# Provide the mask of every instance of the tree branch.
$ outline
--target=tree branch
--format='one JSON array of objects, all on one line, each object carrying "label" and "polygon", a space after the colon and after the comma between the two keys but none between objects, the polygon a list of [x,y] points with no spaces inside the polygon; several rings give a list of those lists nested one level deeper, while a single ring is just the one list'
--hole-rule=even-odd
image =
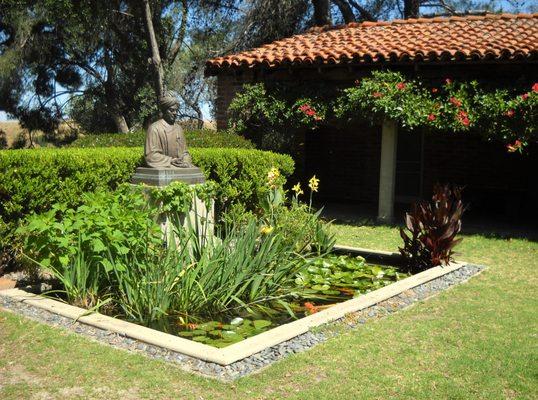
[{"label": "tree branch", "polygon": [[339,9],[344,19],[345,23],[355,22],[356,20],[354,13],[349,4],[344,0],[331,0]]},{"label": "tree branch", "polygon": [[331,17],[330,13],[329,0],[311,0],[314,7],[314,24],[317,26],[332,25]]},{"label": "tree branch", "polygon": [[438,2],[434,2],[430,3],[426,1],[425,2],[420,4],[421,7],[438,7],[442,8],[447,11],[451,14],[455,15],[457,12],[455,9],[446,4],[447,3],[443,0],[439,0]]},{"label": "tree branch", "polygon": [[182,45],[185,38],[188,18],[188,11],[187,0],[181,0],[183,11],[181,20],[181,24],[176,38],[172,45],[167,58],[167,64],[172,65],[176,58],[180,50]]},{"label": "tree branch", "polygon": [[359,4],[354,0],[348,0],[349,4],[357,10],[358,10],[363,20],[375,22],[377,22],[377,18],[376,18],[367,10]]},{"label": "tree branch", "polygon": [[150,62],[154,69],[155,76],[154,77],[154,83],[157,96],[159,98],[163,96],[165,90],[164,87],[164,71],[161,59],[153,25],[151,10],[149,0],[144,0],[144,12],[148,39],[148,43],[151,49],[152,55]]}]

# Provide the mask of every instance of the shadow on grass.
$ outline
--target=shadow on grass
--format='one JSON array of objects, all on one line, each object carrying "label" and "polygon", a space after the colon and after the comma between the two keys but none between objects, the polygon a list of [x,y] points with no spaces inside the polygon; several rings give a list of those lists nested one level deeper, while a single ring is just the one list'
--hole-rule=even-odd
[{"label": "shadow on grass", "polygon": [[[521,224],[515,223],[511,225],[510,224],[484,220],[481,221],[472,219],[467,222],[464,216],[463,220],[461,236],[473,236],[478,235],[488,239],[497,239],[504,240],[519,239],[538,242],[538,227],[529,226]],[[347,218],[332,218],[332,220],[329,215],[324,218],[336,225],[346,225],[354,227],[382,227],[395,229],[404,228],[403,217],[400,224],[396,222],[390,223],[380,222],[371,216],[351,216]]]}]

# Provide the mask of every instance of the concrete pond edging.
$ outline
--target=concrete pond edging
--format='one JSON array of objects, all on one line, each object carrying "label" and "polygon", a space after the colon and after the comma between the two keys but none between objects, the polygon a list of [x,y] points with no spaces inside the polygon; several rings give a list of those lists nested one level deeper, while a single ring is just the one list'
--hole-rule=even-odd
[{"label": "concrete pond edging", "polygon": [[[385,315],[428,297],[434,293],[466,280],[481,271],[483,267],[460,262],[455,262],[443,267],[434,267],[371,292],[335,305],[300,319],[278,326],[267,331],[221,349],[104,315],[66,304],[56,300],[17,289],[0,290],[0,306],[7,309],[53,325],[59,325],[70,328],[75,327],[75,331],[122,348],[144,352],[152,357],[181,363],[184,369],[219,379],[228,380],[249,374],[289,354],[307,349],[332,335],[319,329],[343,321],[348,326],[362,324],[364,320],[378,316],[377,308],[387,309],[383,304],[388,303],[389,307]],[[398,263],[399,254],[337,245],[334,252],[363,256],[370,262]],[[397,299],[397,307],[392,309],[393,299]]]}]

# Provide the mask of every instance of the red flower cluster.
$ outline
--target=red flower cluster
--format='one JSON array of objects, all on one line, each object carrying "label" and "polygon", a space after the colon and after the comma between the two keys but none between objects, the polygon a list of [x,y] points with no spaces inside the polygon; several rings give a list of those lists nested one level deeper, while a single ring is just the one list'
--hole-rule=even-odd
[{"label": "red flower cluster", "polygon": [[[535,82],[531,88],[532,92],[537,93],[538,93],[538,81],[536,84]],[[527,100],[529,97],[529,93],[525,93],[520,96],[523,101]]]},{"label": "red flower cluster", "polygon": [[459,121],[465,126],[469,126],[470,122],[468,115],[465,111],[461,110],[460,112],[459,110],[458,117]]},{"label": "red flower cluster", "polygon": [[454,97],[451,97],[449,100],[451,104],[452,104],[457,107],[461,107],[462,103],[460,100]]},{"label": "red flower cluster", "polygon": [[446,85],[450,85],[452,82],[453,81],[449,78],[446,78],[445,81]]},{"label": "red flower cluster", "polygon": [[398,90],[402,90],[405,89],[406,85],[404,82],[401,82],[397,84],[396,87]]},{"label": "red flower cluster", "polygon": [[319,310],[319,308],[312,303],[310,302],[305,302],[304,305],[305,309],[310,313],[308,314],[313,314],[318,312]]},{"label": "red flower cluster", "polygon": [[515,152],[519,150],[523,145],[523,144],[520,140],[516,140],[513,144],[507,144],[507,148],[508,152]]},{"label": "red flower cluster", "polygon": [[380,98],[384,95],[383,94],[379,92],[375,92],[371,95],[375,98]]},{"label": "red flower cluster", "polygon": [[433,88],[432,87],[431,92],[435,94],[436,92],[437,94],[438,90],[437,88]]},{"label": "red flower cluster", "polygon": [[509,117],[510,118],[514,116],[515,115],[515,111],[512,109],[508,110],[504,113],[507,117]]},{"label": "red flower cluster", "polygon": [[358,85],[356,86],[360,85],[361,81],[358,79],[354,81],[355,85]]},{"label": "red flower cluster", "polygon": [[186,325],[187,329],[192,330],[193,330],[197,329],[198,325],[198,324],[193,323],[189,323],[187,324]]},{"label": "red flower cluster", "polygon": [[430,121],[434,121],[436,118],[437,117],[433,114],[429,114],[427,118],[429,122]]},{"label": "red flower cluster", "polygon": [[304,104],[298,108],[300,109],[298,110],[302,111],[305,115],[313,117],[316,121],[322,120],[320,119],[322,118],[318,116],[315,110],[311,106],[307,104]]}]

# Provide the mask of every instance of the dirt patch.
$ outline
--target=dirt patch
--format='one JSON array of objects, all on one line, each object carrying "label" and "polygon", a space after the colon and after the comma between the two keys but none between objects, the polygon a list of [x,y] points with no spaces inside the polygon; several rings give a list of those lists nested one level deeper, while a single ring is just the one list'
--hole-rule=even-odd
[{"label": "dirt patch", "polygon": [[40,384],[41,380],[38,376],[26,370],[23,366],[17,364],[13,363],[8,363],[7,367],[0,368],[0,389],[4,386],[8,386],[22,384],[26,384],[31,386]]}]

